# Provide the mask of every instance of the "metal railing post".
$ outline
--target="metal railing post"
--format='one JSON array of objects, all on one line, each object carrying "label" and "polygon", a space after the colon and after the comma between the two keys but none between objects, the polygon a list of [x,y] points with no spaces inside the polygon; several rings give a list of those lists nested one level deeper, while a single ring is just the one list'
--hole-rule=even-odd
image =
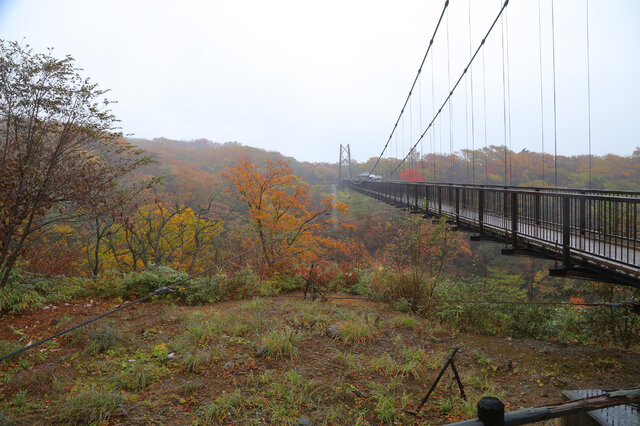
[{"label": "metal railing post", "polygon": [[540,224],[541,216],[541,208],[540,195],[539,190],[536,190],[536,194],[534,196],[534,214],[535,224],[538,225]]},{"label": "metal railing post", "polygon": [[511,230],[512,248],[515,249],[517,248],[518,234],[518,193],[514,191],[511,194]]},{"label": "metal railing post", "polygon": [[562,250],[563,262],[565,267],[569,266],[570,262],[570,236],[571,238],[570,229],[570,196],[563,196],[562,199],[562,232],[563,236],[562,245]]},{"label": "metal railing post", "polygon": [[479,234],[482,235],[483,231],[483,224],[484,206],[485,192],[484,188],[479,190],[478,203],[478,214],[479,230]]},{"label": "metal railing post", "polygon": [[[581,235],[585,235],[586,222],[586,202],[585,198],[581,197],[579,200],[579,215],[580,229],[580,233]],[[583,194],[585,193],[580,193]]]},{"label": "metal railing post", "polygon": [[460,189],[459,187],[455,187],[454,189],[455,193],[455,207],[456,225],[459,226],[460,224],[460,215],[459,217],[460,211],[460,196],[459,198],[460,193]]},{"label": "metal railing post", "polygon": [[438,186],[437,189],[437,193],[438,211],[439,215],[443,214],[442,213],[442,190],[441,186]]}]

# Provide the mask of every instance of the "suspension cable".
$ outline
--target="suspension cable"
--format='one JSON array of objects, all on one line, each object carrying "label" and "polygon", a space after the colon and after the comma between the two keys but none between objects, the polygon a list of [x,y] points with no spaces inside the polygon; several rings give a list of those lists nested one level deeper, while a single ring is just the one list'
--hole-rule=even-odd
[{"label": "suspension cable", "polygon": [[484,137],[485,159],[485,185],[488,184],[488,172],[489,152],[488,145],[487,122],[487,113],[486,90],[486,84],[485,49],[482,52],[482,60],[483,82],[483,106],[484,128]]},{"label": "suspension cable", "polygon": [[[422,113],[422,89],[421,80],[422,78],[421,75],[418,81],[419,89],[419,128],[422,128],[422,122],[423,118]],[[420,170],[420,174],[422,178],[423,181],[424,179],[423,168],[423,145],[421,140],[420,149],[420,156],[419,160]]]},{"label": "suspension cable", "polygon": [[552,47],[552,55],[553,77],[553,102],[554,124],[554,185],[557,189],[558,185],[557,177],[558,179],[557,168],[557,104],[556,81],[556,71],[555,48],[555,28],[554,5],[554,0],[551,0],[551,13]]},{"label": "suspension cable", "polygon": [[[470,69],[470,77],[471,99],[471,131],[472,153],[472,184],[475,184],[475,132],[474,109],[474,97],[473,70],[473,66]],[[468,0],[468,7],[469,29],[469,54],[471,58],[472,52],[472,36],[471,13],[471,0]]]},{"label": "suspension cable", "polygon": [[543,73],[542,50],[542,35],[541,12],[541,0],[538,0],[538,11],[539,17],[538,21],[539,39],[539,57],[540,79],[540,96],[541,118],[541,151],[542,183],[543,188],[546,184],[545,169],[545,159],[544,136],[544,109],[543,86]]},{"label": "suspension cable", "polygon": [[[435,121],[441,114],[443,108],[449,103],[450,99],[464,77],[464,76],[482,48],[485,43],[487,38],[491,33],[496,24],[502,15],[503,12],[509,3],[509,0],[505,0],[500,10],[480,43],[471,59],[456,82],[456,84],[450,90],[448,95],[433,118],[429,125],[423,132],[418,140],[413,146],[409,152],[410,154],[415,149],[421,139],[424,137]],[[402,161],[402,162],[406,161],[406,156]]]},{"label": "suspension cable", "polygon": [[502,78],[503,100],[503,117],[504,139],[504,185],[507,186],[507,171],[508,167],[507,162],[507,116],[506,97],[507,99],[506,90],[506,83],[505,60],[505,46],[504,36],[505,32],[504,25],[504,20],[502,15],[500,20],[501,28],[501,48],[502,70]]},{"label": "suspension cable", "polygon": [[510,52],[509,45],[509,13],[507,10],[504,16],[505,27],[506,65],[507,87],[507,106],[508,128],[508,139],[509,147],[508,151],[509,169],[509,185],[513,185],[512,164],[513,151],[512,147],[511,106],[510,66],[509,53]]},{"label": "suspension cable", "polygon": [[590,48],[589,25],[589,0],[585,0],[586,6],[586,35],[587,57],[587,83],[588,105],[588,138],[589,160],[589,189],[592,189],[592,139],[591,116],[591,94],[590,71]]},{"label": "suspension cable", "polygon": [[[397,128],[401,118],[404,114],[404,111],[414,89],[419,76],[422,72],[422,68],[428,55],[431,50],[435,37],[442,21],[443,17],[449,6],[449,0],[445,0],[442,11],[435,28],[426,51],[423,57],[416,75],[412,84],[409,92],[398,117],[386,142],[381,153],[368,174],[367,178],[359,182],[353,182],[356,183],[360,183],[367,180],[376,168],[380,160],[384,154]],[[396,167],[392,173],[398,168]]]},{"label": "suspension cable", "polygon": [[[436,168],[436,129],[435,126],[431,133],[433,160],[433,181],[437,183]],[[434,57],[432,54],[431,59],[431,89],[432,111],[432,116],[436,115],[435,114],[435,96],[434,73]],[[439,127],[438,125],[438,130],[440,130]]]},{"label": "suspension cable", "polygon": [[[448,105],[449,113],[449,143],[450,165],[450,175],[449,182],[454,183],[454,156],[453,148],[454,150],[453,139],[453,117],[452,108],[453,100],[451,100]],[[449,20],[450,12],[447,10],[446,29],[447,62],[448,87],[451,87],[451,78],[450,61],[449,24]]]}]

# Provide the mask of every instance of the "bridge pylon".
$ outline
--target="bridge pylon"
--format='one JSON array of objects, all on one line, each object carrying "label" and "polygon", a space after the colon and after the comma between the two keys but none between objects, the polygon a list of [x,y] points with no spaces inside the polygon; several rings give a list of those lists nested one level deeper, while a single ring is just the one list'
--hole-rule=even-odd
[{"label": "bridge pylon", "polygon": [[347,174],[349,179],[352,180],[351,164],[350,145],[348,144],[344,145],[340,144],[339,165],[338,185],[341,189],[343,186],[343,180],[346,176],[343,176],[343,166],[347,166]]}]

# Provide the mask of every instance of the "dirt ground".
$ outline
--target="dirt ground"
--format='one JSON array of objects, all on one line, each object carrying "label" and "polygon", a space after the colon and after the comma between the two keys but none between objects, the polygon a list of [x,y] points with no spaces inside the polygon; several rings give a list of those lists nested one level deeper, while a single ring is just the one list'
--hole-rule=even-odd
[{"label": "dirt ground", "polygon": [[[165,301],[142,304],[120,312],[103,321],[119,332],[119,345],[104,352],[91,352],[86,344],[97,325],[87,331],[34,349],[30,354],[0,364],[0,414],[20,424],[85,423],[92,419],[72,411],[70,400],[87,389],[113,392],[125,399],[109,414],[104,424],[293,424],[301,417],[308,417],[315,424],[371,424],[394,423],[444,424],[473,417],[475,402],[483,395],[499,396],[509,410],[561,401],[563,389],[615,389],[635,387],[640,384],[640,354],[630,351],[454,332],[432,320],[404,315],[381,303],[339,299],[314,305],[289,296],[248,301],[232,301],[197,307],[175,306]],[[0,318],[0,340],[28,344],[118,305],[118,301],[106,299],[84,299]],[[455,359],[470,401],[463,402],[449,370],[417,418],[404,414],[404,409],[413,409],[437,375],[443,361],[456,345],[461,348]],[[275,330],[296,330],[297,340],[292,355],[259,355],[266,335]],[[330,334],[328,329],[343,329],[354,323],[367,333],[351,339]],[[136,386],[125,383],[135,360],[147,380]],[[198,327],[212,319],[218,322],[216,332],[201,335]]]}]

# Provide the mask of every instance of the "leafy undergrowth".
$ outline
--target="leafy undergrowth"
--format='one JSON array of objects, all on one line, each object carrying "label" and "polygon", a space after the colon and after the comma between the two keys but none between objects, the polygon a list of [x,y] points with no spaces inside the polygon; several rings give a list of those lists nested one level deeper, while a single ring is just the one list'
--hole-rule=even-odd
[{"label": "leafy undergrowth", "polygon": [[[22,424],[87,424],[106,421],[134,424],[168,423],[221,424],[294,424],[301,417],[309,417],[314,424],[442,424],[473,417],[477,400],[486,395],[501,397],[509,410],[561,400],[560,390],[570,388],[610,388],[632,386],[640,380],[640,355],[635,353],[457,333],[428,318],[409,316],[380,303],[345,300],[323,303],[277,298],[227,302],[201,307],[174,306],[165,301],[142,305],[129,311],[123,311],[100,324],[53,341],[29,353],[0,365],[0,420]],[[55,320],[38,327],[18,316],[3,318],[0,351],[9,352],[20,338],[34,340],[82,319],[68,307],[58,305]],[[404,409],[414,409],[455,344],[462,346],[456,360],[469,400],[461,399],[451,373],[447,372],[417,419],[405,413]]]}]

